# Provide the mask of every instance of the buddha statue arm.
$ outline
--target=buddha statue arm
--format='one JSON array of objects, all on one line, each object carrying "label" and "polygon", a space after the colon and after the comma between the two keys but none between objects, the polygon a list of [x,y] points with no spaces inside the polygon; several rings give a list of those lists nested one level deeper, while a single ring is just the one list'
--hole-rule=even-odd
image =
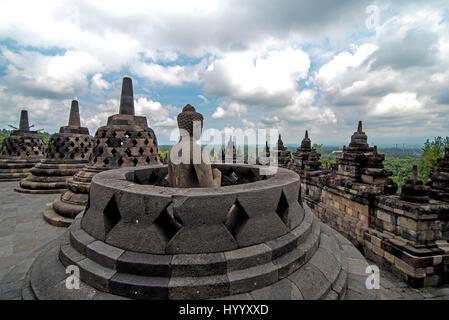
[{"label": "buddha statue arm", "polygon": [[203,148],[202,153],[203,161],[199,164],[194,164],[195,171],[200,187],[219,187],[221,184],[221,172],[217,169],[212,169],[210,162],[209,154],[207,150]]}]

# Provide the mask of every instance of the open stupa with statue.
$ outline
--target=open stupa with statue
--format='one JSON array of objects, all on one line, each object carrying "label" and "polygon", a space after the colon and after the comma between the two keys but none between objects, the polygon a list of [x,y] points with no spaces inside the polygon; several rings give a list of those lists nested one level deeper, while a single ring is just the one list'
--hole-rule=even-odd
[{"label": "open stupa with statue", "polygon": [[[315,217],[309,208],[298,201],[300,184],[298,173],[280,167],[270,175],[264,175],[263,166],[233,163],[211,163],[208,151],[196,143],[197,135],[203,124],[203,116],[188,104],[177,117],[178,125],[181,134],[179,142],[168,151],[167,165],[152,165],[103,171],[93,176],[86,208],[62,236],[48,245],[36,259],[28,272],[22,293],[24,299],[243,299],[247,300],[272,299],[375,299],[377,294],[365,287],[367,262],[349,241]],[[67,266],[79,268],[81,282],[78,291],[66,288]],[[237,178],[229,185],[222,185],[224,174],[232,171]],[[105,129],[98,130],[97,135],[101,136]]]}]

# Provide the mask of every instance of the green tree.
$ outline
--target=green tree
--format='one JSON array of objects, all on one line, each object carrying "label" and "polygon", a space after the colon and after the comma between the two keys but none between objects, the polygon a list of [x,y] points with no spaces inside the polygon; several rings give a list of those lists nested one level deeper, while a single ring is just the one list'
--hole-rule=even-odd
[{"label": "green tree", "polygon": [[442,157],[443,157],[445,148],[449,146],[449,137],[443,138],[439,136],[435,137],[433,141],[427,139],[422,149],[422,157],[420,158],[418,166],[420,179],[422,179],[425,183],[428,179],[431,171],[435,170],[437,166],[437,160]]},{"label": "green tree", "polygon": [[405,181],[411,177],[412,167],[418,164],[418,157],[407,157],[405,158],[386,158],[383,163],[385,168],[391,169],[393,173],[391,178],[396,184],[397,182],[399,189],[403,185]]}]

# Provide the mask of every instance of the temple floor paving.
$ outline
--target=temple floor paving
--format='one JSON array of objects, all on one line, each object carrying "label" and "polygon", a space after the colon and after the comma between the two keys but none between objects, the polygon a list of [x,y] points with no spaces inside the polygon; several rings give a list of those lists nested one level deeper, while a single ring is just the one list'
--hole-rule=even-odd
[{"label": "temple floor paving", "polygon": [[[46,207],[59,195],[55,194],[24,194],[13,191],[19,182],[0,182],[0,300],[20,299],[22,282],[34,259],[48,242],[56,238],[67,229],[52,226],[44,221],[42,214]],[[449,285],[440,287],[415,289],[408,286],[396,275],[381,269],[380,278],[380,298],[385,300],[408,299],[435,299],[449,300]]]}]

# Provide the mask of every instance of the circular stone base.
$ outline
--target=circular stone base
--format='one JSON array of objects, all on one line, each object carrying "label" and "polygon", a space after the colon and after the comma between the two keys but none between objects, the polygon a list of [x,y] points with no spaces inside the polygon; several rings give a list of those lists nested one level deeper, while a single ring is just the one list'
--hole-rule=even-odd
[{"label": "circular stone base", "polygon": [[5,159],[0,159],[0,181],[14,181],[21,180],[25,178],[29,175],[31,168],[35,166],[41,159],[35,160],[27,160]]},{"label": "circular stone base", "polygon": [[15,187],[14,189],[16,192],[32,194],[60,194],[66,191],[67,189],[26,189],[19,187]]},{"label": "circular stone base", "polygon": [[[367,290],[365,283],[368,275],[364,272],[368,264],[362,255],[348,240],[313,216],[309,208],[306,208],[306,216],[301,226],[290,234],[260,245],[220,253],[193,255],[154,255],[125,251],[94,239],[80,228],[80,214],[75,220],[69,230],[56,240],[50,243],[35,260],[28,272],[22,290],[22,298],[27,299],[52,300],[83,300],[100,299],[104,300],[133,298],[140,299],[232,299],[255,300],[314,300],[319,299],[336,300],[341,299],[354,300],[379,298],[377,290]],[[69,276],[65,269],[69,266],[79,267],[80,283],[79,289],[68,289],[65,284]]]},{"label": "circular stone base", "polygon": [[61,227],[69,227],[72,223],[74,219],[69,218],[58,215],[53,209],[49,209],[44,211],[43,216],[44,220],[50,224],[54,226]]},{"label": "circular stone base", "polygon": [[29,170],[24,172],[11,172],[13,171],[8,172],[8,170],[1,170],[0,173],[0,181],[19,181],[27,177],[29,173]]}]

